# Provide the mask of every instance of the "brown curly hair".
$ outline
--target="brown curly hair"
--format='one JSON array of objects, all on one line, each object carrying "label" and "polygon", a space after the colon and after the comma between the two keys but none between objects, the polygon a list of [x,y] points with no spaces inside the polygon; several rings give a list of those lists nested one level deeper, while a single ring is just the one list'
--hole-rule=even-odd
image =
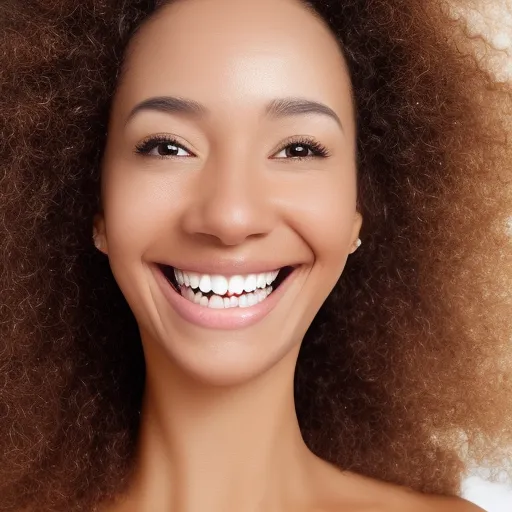
[{"label": "brown curly hair", "polygon": [[[511,313],[512,253],[505,227],[510,201],[512,146],[506,119],[512,112],[512,84],[498,82],[474,55],[465,23],[451,16],[445,2],[438,0],[320,0],[307,3],[327,22],[340,42],[352,79],[358,131],[359,208],[365,220],[362,235],[365,245],[350,258],[344,272],[308,331],[302,345],[295,376],[297,413],[304,437],[313,452],[342,468],[425,492],[459,494],[461,478],[471,462],[501,466],[512,445]],[[110,104],[128,40],[158,6],[150,0],[3,0],[0,6],[0,293],[0,510],[86,511],[122,489],[133,459],[144,380],[144,364],[137,325],[105,259],[91,244],[92,218],[99,208],[100,168]]]}]

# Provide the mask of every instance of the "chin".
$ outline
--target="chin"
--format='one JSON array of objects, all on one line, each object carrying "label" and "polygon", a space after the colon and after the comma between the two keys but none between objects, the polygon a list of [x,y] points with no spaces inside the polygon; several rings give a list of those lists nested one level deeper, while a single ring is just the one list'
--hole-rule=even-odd
[{"label": "chin", "polygon": [[[146,356],[146,363],[149,368],[155,364],[162,366],[168,366],[184,378],[209,386],[233,386],[242,385],[270,372],[284,361],[290,361],[294,367],[300,344],[300,339],[285,338],[282,332],[270,339],[263,340],[254,337],[255,333],[250,336],[243,332],[234,333],[230,331],[224,338],[220,332],[211,337],[207,334],[203,337],[195,336],[191,338],[180,333],[173,334],[163,337],[159,336],[159,340],[144,340]],[[159,369],[158,373],[162,374],[163,370]],[[150,343],[153,347],[149,348]]]}]

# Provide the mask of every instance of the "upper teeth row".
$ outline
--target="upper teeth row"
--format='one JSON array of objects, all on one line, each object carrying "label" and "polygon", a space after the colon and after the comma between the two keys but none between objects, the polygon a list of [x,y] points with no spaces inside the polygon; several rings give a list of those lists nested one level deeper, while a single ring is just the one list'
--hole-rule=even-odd
[{"label": "upper teeth row", "polygon": [[191,272],[185,272],[178,269],[174,269],[174,274],[179,285],[189,286],[193,289],[199,288],[203,293],[207,293],[211,291],[218,295],[223,295],[229,292],[231,294],[240,294],[244,292],[252,292],[257,288],[263,289],[272,284],[278,274],[279,270],[257,274],[250,274],[245,276],[239,275],[235,275],[228,277],[217,275],[200,274]]}]

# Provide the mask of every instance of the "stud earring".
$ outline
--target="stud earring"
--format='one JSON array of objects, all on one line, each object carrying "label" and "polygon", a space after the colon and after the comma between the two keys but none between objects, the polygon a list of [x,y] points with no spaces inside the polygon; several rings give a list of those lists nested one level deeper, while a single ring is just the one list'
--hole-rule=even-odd
[{"label": "stud earring", "polygon": [[356,238],[358,239],[354,242],[354,246],[350,252],[350,254],[354,253],[362,244],[362,242],[360,238]]},{"label": "stud earring", "polygon": [[97,248],[95,249],[101,250],[101,244],[99,239],[96,233],[92,235],[92,237],[94,245]]}]

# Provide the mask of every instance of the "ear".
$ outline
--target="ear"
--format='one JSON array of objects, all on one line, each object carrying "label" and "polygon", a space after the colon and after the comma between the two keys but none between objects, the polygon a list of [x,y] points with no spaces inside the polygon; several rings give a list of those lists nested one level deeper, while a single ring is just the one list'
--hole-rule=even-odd
[{"label": "ear", "polygon": [[354,217],[351,238],[351,244],[349,254],[351,254],[356,251],[360,244],[359,235],[362,225],[362,220],[363,222],[362,216],[359,211],[355,211]]},{"label": "ear", "polygon": [[98,250],[104,253],[104,254],[108,254],[108,248],[105,227],[105,223],[103,213],[99,213],[94,216],[93,225],[93,238],[94,244]]}]

